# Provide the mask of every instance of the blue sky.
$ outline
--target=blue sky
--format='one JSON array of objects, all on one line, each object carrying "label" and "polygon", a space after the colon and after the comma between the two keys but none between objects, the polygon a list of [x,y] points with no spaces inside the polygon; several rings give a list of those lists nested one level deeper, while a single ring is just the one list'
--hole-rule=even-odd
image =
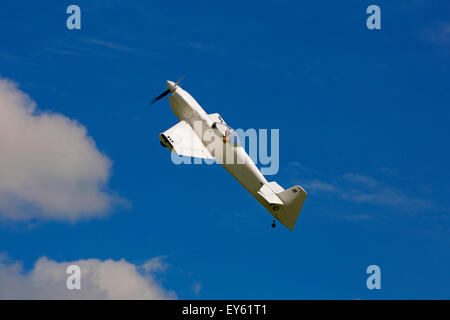
[{"label": "blue sky", "polygon": [[[449,298],[450,236],[449,108],[450,7],[447,1],[416,1],[321,1],[302,3],[297,1],[227,2],[99,1],[55,2],[51,1],[2,3],[0,13],[0,76],[13,81],[36,102],[38,109],[63,115],[84,125],[97,148],[113,162],[105,192],[120,196],[127,204],[109,209],[105,216],[87,218],[70,222],[44,218],[17,221],[3,220],[0,224],[0,250],[12,261],[22,261],[25,274],[43,256],[59,262],[83,259],[123,259],[138,266],[153,257],[161,257],[167,267],[156,276],[159,283],[182,299],[390,299]],[[178,122],[165,100],[149,107],[149,101],[165,89],[165,80],[175,80],[184,74],[183,88],[191,93],[208,113],[218,112],[234,128],[280,128],[280,172],[270,178],[286,188],[300,183],[309,194],[293,233],[282,227],[270,228],[271,216],[220,165],[174,166],[168,152],[159,145],[158,134]],[[382,290],[367,290],[365,269],[373,263],[381,267]],[[66,29],[66,7],[77,3],[82,11],[81,30]],[[381,30],[367,30],[365,9],[373,3],[381,7]]]}]

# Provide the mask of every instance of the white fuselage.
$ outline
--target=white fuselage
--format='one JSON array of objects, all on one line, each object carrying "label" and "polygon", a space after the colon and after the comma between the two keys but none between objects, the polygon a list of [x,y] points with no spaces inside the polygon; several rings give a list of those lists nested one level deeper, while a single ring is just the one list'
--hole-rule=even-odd
[{"label": "white fuselage", "polygon": [[[223,137],[219,131],[213,127],[214,121],[204,110],[190,94],[178,86],[174,86],[173,82],[168,82],[168,86],[172,94],[169,99],[172,110],[180,121],[184,120],[190,125],[202,142],[206,145],[211,141],[209,137],[214,136],[217,140],[215,141],[222,141]],[[217,154],[212,154],[216,161],[219,163],[251,193],[256,199],[264,205],[268,203],[257,193],[263,185],[268,183],[266,179],[262,174],[248,155],[242,146],[234,146],[226,143],[222,143],[227,153],[229,152],[233,154],[235,161],[225,161]]]}]

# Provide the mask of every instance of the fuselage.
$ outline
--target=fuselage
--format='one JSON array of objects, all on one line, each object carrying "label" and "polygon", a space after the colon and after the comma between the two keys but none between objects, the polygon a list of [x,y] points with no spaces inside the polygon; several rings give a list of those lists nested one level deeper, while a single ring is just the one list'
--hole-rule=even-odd
[{"label": "fuselage", "polygon": [[[169,99],[172,110],[180,121],[186,121],[205,145],[211,144],[212,139],[220,144],[219,148],[223,148],[223,152],[217,152],[217,143],[211,155],[260,202],[265,205],[265,200],[257,193],[263,185],[268,183],[266,179],[246,152],[243,146],[236,146],[225,142],[224,137],[222,132],[216,128],[215,122],[189,93],[169,80],[167,85],[172,94]],[[234,157],[230,160],[230,154]]]}]

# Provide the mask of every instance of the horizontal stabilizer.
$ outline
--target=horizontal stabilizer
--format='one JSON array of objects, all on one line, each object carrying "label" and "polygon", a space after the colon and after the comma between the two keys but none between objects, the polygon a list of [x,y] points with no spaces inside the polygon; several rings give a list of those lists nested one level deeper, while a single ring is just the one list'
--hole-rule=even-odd
[{"label": "horizontal stabilizer", "polygon": [[269,204],[277,204],[281,205],[284,203],[283,202],[274,192],[267,184],[264,184],[258,192],[258,194],[262,196]]},{"label": "horizontal stabilizer", "polygon": [[285,189],[280,186],[277,182],[273,181],[268,183],[270,184],[269,185],[272,190],[276,193],[279,193],[284,191]]}]

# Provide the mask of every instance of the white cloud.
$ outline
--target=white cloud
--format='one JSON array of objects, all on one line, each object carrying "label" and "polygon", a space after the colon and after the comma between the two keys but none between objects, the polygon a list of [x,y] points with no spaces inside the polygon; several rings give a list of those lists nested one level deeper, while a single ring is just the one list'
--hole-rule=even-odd
[{"label": "white cloud", "polygon": [[317,179],[313,179],[304,183],[303,185],[307,191],[312,193],[323,192],[335,192],[337,188],[333,185],[329,183],[324,182]]},{"label": "white cloud", "polygon": [[339,213],[333,212],[326,212],[326,216],[331,216],[337,218],[348,221],[361,222],[369,222],[374,220],[374,216],[370,214],[352,213],[347,213],[343,212]]},{"label": "white cloud", "polygon": [[390,206],[395,207],[401,210],[409,212],[418,212],[427,209],[432,209],[433,205],[427,201],[419,197],[411,197],[394,187],[386,185],[378,188],[363,189],[361,186],[360,189],[354,189],[345,191],[340,194],[342,198],[348,201],[360,203],[371,203],[379,205]]},{"label": "white cloud", "polygon": [[8,80],[0,79],[0,218],[17,221],[33,218],[43,218],[74,221],[81,218],[104,215],[114,205],[125,201],[105,191],[110,174],[111,160],[98,150],[93,139],[87,135],[87,129],[77,122],[59,114],[38,111],[34,102],[17,88],[16,84]]},{"label": "white cloud", "polygon": [[350,182],[350,186],[342,182],[342,185],[340,194],[342,198],[348,201],[362,203],[370,203],[387,206],[391,206],[406,211],[413,212],[417,212],[421,210],[432,208],[432,205],[418,196],[414,197],[409,196],[405,191],[391,185],[378,181],[371,177],[355,173],[347,173],[342,176],[346,182]]},{"label": "white cloud", "polygon": [[365,175],[363,175],[355,173],[347,173],[343,175],[344,179],[355,184],[361,184],[366,187],[372,188],[377,186],[379,183],[374,179]]},{"label": "white cloud", "polygon": [[156,257],[149,260],[142,265],[142,267],[145,271],[149,273],[154,272],[164,272],[167,268],[168,267],[163,261],[163,257]]},{"label": "white cloud", "polygon": [[[176,294],[172,291],[164,289],[155,279],[155,271],[151,272],[141,266],[137,266],[124,260],[115,261],[110,259],[106,260],[91,259],[66,262],[57,262],[44,257],[39,258],[36,262],[33,269],[24,273],[20,262],[7,262],[5,257],[0,256],[0,299],[176,299]],[[66,274],[68,265],[78,265],[81,270],[81,290],[68,290],[65,283],[70,274]],[[153,263],[160,264],[160,260],[158,258],[150,260],[145,264],[149,267]]]},{"label": "white cloud", "polygon": [[92,44],[123,52],[130,52],[143,54],[147,54],[148,53],[144,51],[133,47],[129,47],[118,44],[113,42],[105,41],[93,38],[83,38],[82,41],[89,44]]},{"label": "white cloud", "polygon": [[201,282],[198,282],[194,283],[193,287],[194,293],[198,295],[199,294],[200,294],[202,288],[202,284]]},{"label": "white cloud", "polygon": [[434,25],[430,26],[424,30],[423,34],[426,40],[432,43],[444,46],[444,47],[448,47],[450,44],[450,23],[448,22],[436,22],[438,23],[434,23]]},{"label": "white cloud", "polygon": [[193,41],[189,41],[189,42],[181,44],[181,47],[192,49],[196,50],[203,53],[212,53],[220,55],[225,55],[226,51],[222,48],[219,46],[215,44],[208,44],[200,42]]},{"label": "white cloud", "polygon": [[[333,176],[327,180],[313,179],[303,179],[302,185],[306,191],[313,194],[322,193],[328,194],[353,203],[362,203],[380,205],[395,208],[405,212],[416,213],[425,210],[436,209],[435,205],[422,197],[420,192],[416,190],[415,184],[411,182],[409,190],[405,190],[363,174],[352,172]],[[297,163],[290,163],[291,175],[296,176],[296,169],[304,167]],[[383,167],[381,171],[395,177],[400,175],[397,171]],[[362,215],[357,218],[363,220],[367,220],[367,215]],[[321,175],[319,172],[315,175]],[[312,175],[312,172],[307,175]]]}]

